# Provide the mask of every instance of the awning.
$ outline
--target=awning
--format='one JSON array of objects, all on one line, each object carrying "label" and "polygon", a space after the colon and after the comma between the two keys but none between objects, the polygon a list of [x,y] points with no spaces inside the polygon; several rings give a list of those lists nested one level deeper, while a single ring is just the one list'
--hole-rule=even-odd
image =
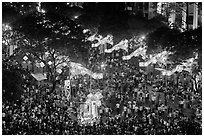
[{"label": "awning", "polygon": [[40,73],[36,73],[36,74],[31,73],[31,74],[37,81],[41,81],[47,79],[44,75]]}]

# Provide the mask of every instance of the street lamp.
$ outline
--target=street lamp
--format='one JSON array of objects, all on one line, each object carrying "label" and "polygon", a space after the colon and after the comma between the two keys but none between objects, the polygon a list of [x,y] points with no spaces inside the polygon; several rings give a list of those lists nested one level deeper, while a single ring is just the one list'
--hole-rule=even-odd
[{"label": "street lamp", "polygon": [[44,72],[44,67],[45,65],[42,61],[40,64],[41,69],[42,67],[43,69],[43,74]]},{"label": "street lamp", "polygon": [[74,19],[78,19],[78,17],[80,16],[76,15],[75,14]]},{"label": "street lamp", "polygon": [[143,34],[141,37],[142,40],[146,38]]}]

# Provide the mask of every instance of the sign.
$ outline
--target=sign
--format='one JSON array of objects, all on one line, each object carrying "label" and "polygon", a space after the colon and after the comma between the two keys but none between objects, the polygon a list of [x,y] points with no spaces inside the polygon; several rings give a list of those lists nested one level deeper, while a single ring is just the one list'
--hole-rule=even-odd
[{"label": "sign", "polygon": [[71,95],[71,84],[70,80],[66,80],[64,81],[64,85],[65,97],[66,95],[68,100]]}]

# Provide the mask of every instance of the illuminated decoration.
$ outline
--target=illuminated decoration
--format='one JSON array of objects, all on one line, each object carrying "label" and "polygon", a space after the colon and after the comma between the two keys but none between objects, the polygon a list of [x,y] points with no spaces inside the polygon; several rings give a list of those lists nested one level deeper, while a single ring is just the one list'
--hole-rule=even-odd
[{"label": "illuminated decoration", "polygon": [[87,40],[92,42],[96,40],[98,41],[103,38],[101,37],[103,36],[96,34],[93,35],[88,38],[87,39]]},{"label": "illuminated decoration", "polygon": [[46,77],[47,77],[47,73],[42,74]]},{"label": "illuminated decoration", "polygon": [[194,58],[190,58],[190,59],[185,60],[185,62],[181,63],[186,66],[190,66],[196,63],[194,61],[196,60]]},{"label": "illuminated decoration", "polygon": [[199,72],[197,76],[196,74],[196,82],[199,83],[197,82],[202,81],[202,72]]},{"label": "illuminated decoration", "polygon": [[41,8],[41,13],[45,13],[46,11],[42,9]]},{"label": "illuminated decoration", "polygon": [[146,47],[139,47],[138,49],[133,52],[129,55],[125,56],[122,57],[123,60],[128,60],[132,58],[132,57],[143,56],[141,57],[146,58],[146,51],[147,51]]},{"label": "illuminated decoration", "polygon": [[152,61],[153,64],[156,64],[157,62],[156,58],[153,58]]},{"label": "illuminated decoration", "polygon": [[12,30],[12,27],[7,24],[2,24],[2,31]]},{"label": "illuminated decoration", "polygon": [[41,8],[41,2],[39,2],[37,7],[37,11],[43,13],[47,12],[45,10]]},{"label": "illuminated decoration", "polygon": [[179,72],[186,71],[190,73],[192,72],[192,68],[194,64],[195,66],[196,62],[194,62],[194,58],[189,58],[191,59],[184,60],[186,61],[181,64],[183,65],[177,65],[174,69],[170,70],[168,70],[160,68],[156,68],[154,69],[158,70],[162,72],[162,75],[165,75],[170,76],[176,72]]},{"label": "illuminated decoration", "polygon": [[163,3],[159,2],[157,4],[157,12],[158,14],[162,14],[162,4]]},{"label": "illuminated decoration", "polygon": [[166,70],[167,71],[163,71],[162,74],[162,75],[169,76],[173,75],[174,73],[174,71],[170,71]]},{"label": "illuminated decoration", "polygon": [[184,71],[188,71],[190,74],[192,71],[193,64],[194,65],[198,63],[195,62],[195,58],[191,58],[186,60],[181,64],[183,65],[177,65],[175,69],[175,71],[180,72],[182,72],[184,69]]},{"label": "illuminated decoration", "polygon": [[83,33],[86,33],[90,31],[89,29],[85,29],[84,28]]},{"label": "illuminated decoration", "polygon": [[160,64],[165,65],[168,63],[172,63],[167,61],[169,55],[173,53],[165,51],[162,52],[157,54],[148,60],[147,63],[148,65],[152,63],[153,64],[159,63],[157,64],[162,65]]},{"label": "illuminated decoration", "polygon": [[162,75],[165,76],[170,76],[174,74],[175,70],[176,69],[170,70],[168,70],[160,68],[154,68],[157,70],[161,71]]},{"label": "illuminated decoration", "polygon": [[48,65],[52,65],[52,62],[50,61],[49,60]]},{"label": "illuminated decoration", "polygon": [[198,54],[199,53],[195,52],[194,51],[195,59],[198,59]]},{"label": "illuminated decoration", "polygon": [[142,67],[147,67],[148,66],[146,62],[139,62],[139,66]]},{"label": "illuminated decoration", "polygon": [[104,97],[103,96],[102,93],[98,91],[99,92],[96,92],[95,96],[98,101],[97,104],[99,107],[101,104],[101,103],[100,99]]},{"label": "illuminated decoration", "polygon": [[42,61],[40,64],[40,68],[41,66],[43,68],[45,65]]},{"label": "illuminated decoration", "polygon": [[175,69],[175,72],[182,72],[183,70],[183,65],[177,65]]},{"label": "illuminated decoration", "polygon": [[64,68],[66,65],[67,67],[67,63],[65,62],[62,64]]},{"label": "illuminated decoration", "polygon": [[91,36],[86,40],[91,41],[92,41],[92,42],[96,40],[97,42],[98,43],[94,43],[93,42],[92,47],[97,47],[101,45],[108,44],[113,45],[113,36],[111,35],[107,35],[107,36],[103,38],[101,35],[95,34],[92,36]]},{"label": "illuminated decoration", "polygon": [[103,74],[101,73],[92,73],[91,77],[92,75],[92,78],[97,79],[103,79]]},{"label": "illuminated decoration", "polygon": [[28,60],[28,58],[29,57],[25,56],[23,58],[24,61]]},{"label": "illuminated decoration", "polygon": [[102,106],[101,105],[101,98],[104,96],[100,93],[102,92],[97,91],[99,92],[94,93],[96,94],[92,93],[91,93],[87,95],[87,99],[85,103],[81,105],[80,114],[80,116],[81,122],[85,122],[87,120],[91,121],[89,122],[94,122],[94,118],[98,118],[99,117],[98,112],[98,107]]},{"label": "illuminated decoration", "polygon": [[130,60],[131,58],[131,56],[123,56],[122,59],[125,60]]},{"label": "illuminated decoration", "polygon": [[106,65],[103,61],[101,64],[101,68],[104,69],[105,69]]},{"label": "illuminated decoration", "polygon": [[62,70],[60,69],[55,70],[60,74],[62,73]]},{"label": "illuminated decoration", "polygon": [[45,55],[48,56],[49,54],[49,52],[45,52]]},{"label": "illuminated decoration", "polygon": [[105,53],[111,53],[115,50],[123,49],[124,50],[127,52],[128,52],[128,40],[126,39],[121,41],[110,49],[105,49]]},{"label": "illuminated decoration", "polygon": [[74,18],[75,19],[76,19],[80,16],[75,15]]},{"label": "illuminated decoration", "polygon": [[37,68],[40,68],[40,63],[37,63],[35,64]]},{"label": "illuminated decoration", "polygon": [[100,40],[102,41],[98,41],[98,43],[94,44],[92,44],[92,47],[98,47],[100,45],[108,44],[113,45],[113,36],[112,35],[108,35],[104,38]]},{"label": "illuminated decoration", "polygon": [[141,37],[141,40],[144,40],[146,38],[143,34]]}]

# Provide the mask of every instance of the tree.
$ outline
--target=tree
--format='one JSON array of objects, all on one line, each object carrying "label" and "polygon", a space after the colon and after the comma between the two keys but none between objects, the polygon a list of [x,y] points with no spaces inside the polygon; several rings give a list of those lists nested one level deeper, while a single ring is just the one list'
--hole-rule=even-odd
[{"label": "tree", "polygon": [[46,67],[50,74],[53,85],[53,90],[55,89],[57,76],[59,75],[57,71],[63,67],[64,63],[71,60],[80,61],[86,61],[86,58],[88,49],[88,45],[85,41],[86,36],[83,32],[83,30],[80,25],[76,23],[68,18],[64,16],[60,16],[59,14],[49,13],[42,13],[37,11],[29,14],[23,15],[19,18],[15,22],[11,23],[13,30],[17,32],[22,35],[21,40],[20,38],[21,44],[18,44],[18,55],[26,55],[34,63],[38,62],[42,64]]},{"label": "tree", "polygon": [[194,59],[197,53],[198,55],[197,60],[199,64],[199,68],[201,68],[202,46],[202,42],[201,38],[202,38],[201,28],[195,29],[197,30],[193,30],[182,32],[178,31],[178,30],[167,28],[160,28],[155,31],[151,33],[147,36],[146,41],[148,47],[147,52],[148,54],[157,53],[165,50],[169,51],[173,53],[170,57],[170,61],[171,60],[176,64],[178,64],[182,62],[187,59],[191,58],[193,57]]},{"label": "tree", "polygon": [[202,65],[201,66],[202,60],[202,28],[198,28],[198,29],[187,31],[180,33],[177,37],[178,41],[177,39],[176,47],[175,45],[172,49],[172,51],[175,51],[174,55],[174,59],[178,58],[176,59],[185,60],[183,59],[194,57],[197,52],[198,56],[197,60],[201,69]]},{"label": "tree", "polygon": [[148,46],[147,53],[150,54],[155,52],[155,53],[165,50],[169,50],[173,47],[172,46],[176,45],[177,39],[178,41],[177,37],[179,33],[180,35],[180,31],[173,29],[168,28],[170,27],[161,27],[152,32],[148,34],[146,38],[146,42]]}]

